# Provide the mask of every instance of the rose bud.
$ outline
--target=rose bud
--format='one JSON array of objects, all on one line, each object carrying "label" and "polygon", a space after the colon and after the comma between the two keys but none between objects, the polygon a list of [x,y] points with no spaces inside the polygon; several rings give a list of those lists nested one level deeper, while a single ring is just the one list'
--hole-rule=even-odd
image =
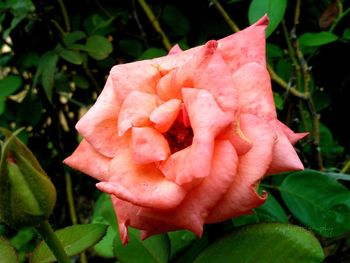
[{"label": "rose bud", "polygon": [[84,138],[73,154],[65,160],[66,164],[91,176],[99,181],[97,188],[111,195],[118,221],[121,238],[124,244],[128,242],[128,225],[140,230],[143,238],[159,233],[186,228],[201,237],[204,224],[218,222],[242,215],[252,213],[252,209],[263,204],[267,197],[266,193],[259,195],[256,190],[263,177],[273,173],[303,169],[303,165],[292,146],[307,133],[295,133],[277,119],[269,73],[266,68],[265,45],[265,32],[268,21],[266,15],[255,24],[237,33],[217,41],[213,39],[204,45],[183,51],[177,45],[164,57],[113,66],[103,90],[93,107],[80,120],[75,127]]},{"label": "rose bud", "polygon": [[56,189],[44,171],[35,157],[31,152],[15,135],[4,129],[0,129],[1,132],[5,135],[5,139],[2,143],[0,169],[0,220],[12,227],[18,229],[23,227],[34,226],[47,219],[52,212],[56,201]]}]

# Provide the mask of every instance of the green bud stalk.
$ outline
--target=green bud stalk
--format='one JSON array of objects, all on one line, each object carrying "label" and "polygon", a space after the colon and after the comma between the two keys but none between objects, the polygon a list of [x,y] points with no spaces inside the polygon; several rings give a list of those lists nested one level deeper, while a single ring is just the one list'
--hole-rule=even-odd
[{"label": "green bud stalk", "polygon": [[0,220],[12,227],[18,229],[30,226],[35,226],[48,219],[53,210],[56,200],[56,190],[50,179],[46,174],[33,154],[16,136],[19,132],[12,134],[7,130],[0,128],[0,131],[5,135],[5,139],[2,143],[1,151],[0,172]]}]

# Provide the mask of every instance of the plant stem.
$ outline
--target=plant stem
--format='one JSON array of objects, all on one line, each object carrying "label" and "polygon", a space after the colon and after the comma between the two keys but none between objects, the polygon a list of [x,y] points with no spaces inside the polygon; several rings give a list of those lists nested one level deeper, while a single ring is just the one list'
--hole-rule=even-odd
[{"label": "plant stem", "polygon": [[330,29],[329,28],[329,32],[333,32],[343,18],[350,13],[350,8],[347,8],[344,12],[340,12],[339,15],[333,23]]},{"label": "plant stem", "polygon": [[169,40],[168,38],[162,29],[158,21],[149,5],[147,4],[145,0],[138,0],[138,2],[142,8],[152,25],[155,30],[161,35],[163,44],[165,48],[169,51],[171,49],[171,45]]},{"label": "plant stem", "polygon": [[350,168],[350,160],[348,160],[344,167],[341,169],[341,173],[346,173]]},{"label": "plant stem", "polygon": [[75,206],[74,204],[73,195],[72,185],[71,176],[68,172],[65,172],[66,187],[66,191],[68,202],[69,209],[70,213],[71,220],[73,224],[77,224],[78,223]]},{"label": "plant stem", "polygon": [[221,14],[224,19],[234,32],[239,32],[240,30],[239,28],[234,21],[230,18],[228,14],[222,6],[217,0],[213,0],[210,2],[212,2],[220,14]]},{"label": "plant stem", "polygon": [[70,33],[71,28],[68,14],[67,10],[64,4],[63,0],[58,0],[61,10],[64,20],[67,34],[69,31]]},{"label": "plant stem", "polygon": [[71,263],[71,261],[65,252],[61,242],[59,240],[55,234],[51,226],[47,220],[45,220],[36,227],[36,229],[38,232],[42,237],[58,261],[60,263]]}]

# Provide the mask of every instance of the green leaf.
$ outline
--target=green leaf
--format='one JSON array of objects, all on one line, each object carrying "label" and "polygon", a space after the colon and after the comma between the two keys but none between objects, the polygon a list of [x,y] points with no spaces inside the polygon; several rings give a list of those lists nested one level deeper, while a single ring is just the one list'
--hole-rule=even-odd
[{"label": "green leaf", "polygon": [[0,260],[1,262],[12,263],[18,263],[19,261],[17,254],[15,250],[8,241],[1,237],[0,238]]},{"label": "green leaf", "polygon": [[273,95],[276,108],[280,110],[283,110],[284,106],[284,102],[280,95],[278,94],[280,93],[274,92],[273,91]]},{"label": "green leaf", "polygon": [[73,81],[76,85],[78,87],[82,89],[88,89],[89,87],[89,82],[84,76],[80,75],[74,75],[72,79]]},{"label": "green leaf", "polygon": [[76,42],[85,38],[86,36],[86,34],[82,31],[75,31],[68,34],[67,34],[63,37],[63,41],[66,46],[68,47]]},{"label": "green leaf", "polygon": [[112,45],[108,40],[108,39],[102,36],[98,35],[92,35],[94,36],[90,36],[87,40],[86,46],[86,50],[90,56],[97,60],[101,60],[107,58],[112,51],[113,49]]},{"label": "green leaf", "polygon": [[282,20],[287,6],[287,0],[253,0],[250,5],[249,7],[248,14],[249,23],[252,24],[259,20],[263,15],[267,14],[269,18],[269,23],[266,32],[266,36],[268,37],[277,27]]},{"label": "green leaf", "polygon": [[129,242],[127,246],[123,246],[120,240],[119,233],[115,239],[115,243],[114,252],[119,261],[123,262],[132,263],[139,263],[141,258],[143,263],[167,263],[169,258],[170,248],[170,243],[168,237],[164,234],[153,236],[143,241],[140,240],[140,231],[129,227]]},{"label": "green leaf", "polygon": [[114,246],[114,241],[117,234],[111,226],[108,226],[106,234],[103,239],[94,246],[94,250],[96,254],[102,257],[107,258],[114,258],[114,252],[113,254]]},{"label": "green leaf", "polygon": [[164,49],[154,48],[150,48],[145,51],[144,51],[140,57],[138,57],[138,60],[150,59],[163,56],[167,54],[167,53]]},{"label": "green leaf", "polygon": [[141,42],[135,39],[122,39],[124,40],[120,40],[119,45],[120,49],[125,53],[128,55],[135,57],[139,57],[142,53],[143,49],[143,46]]},{"label": "green leaf", "polygon": [[342,38],[346,40],[350,40],[350,28],[346,28],[343,33],[343,34]]},{"label": "green leaf", "polygon": [[299,42],[301,46],[308,47],[312,47],[319,46],[331,43],[338,40],[338,37],[334,34],[330,32],[320,32],[316,33],[306,33],[302,34],[299,38]]},{"label": "green leaf", "polygon": [[196,235],[193,233],[189,231],[185,230],[178,230],[180,231],[175,231],[167,233],[170,240],[171,249],[171,253],[170,258],[174,258],[178,254],[180,254],[190,246],[196,239]]},{"label": "green leaf", "polygon": [[4,98],[12,94],[20,88],[22,84],[22,80],[20,76],[16,75],[9,75],[2,79],[0,79],[0,97]]},{"label": "green leaf", "polygon": [[279,46],[268,43],[266,43],[266,50],[267,56],[269,59],[273,59],[282,58],[283,56],[283,51]]},{"label": "green leaf", "polygon": [[81,65],[83,61],[82,57],[78,51],[70,50],[66,49],[62,49],[59,54],[62,58],[71,63],[77,65]]},{"label": "green leaf", "polygon": [[54,52],[52,51],[48,51],[42,55],[39,65],[34,78],[33,84],[35,87],[37,83],[40,77],[41,77],[41,82],[43,86],[46,95],[49,101],[52,101],[54,78],[57,64],[59,56]]},{"label": "green leaf", "polygon": [[335,180],[317,171],[309,170],[293,173],[284,180],[279,189],[280,189],[283,199],[288,208],[295,217],[302,223],[321,235],[327,237],[332,237],[340,235],[350,230],[350,191]]},{"label": "green leaf", "polygon": [[[72,256],[78,254],[97,243],[105,234],[108,226],[101,224],[86,224],[84,225],[76,225],[70,226],[60,230],[55,231],[58,238],[61,242],[68,256]],[[44,242],[41,242],[34,251],[31,259],[31,263],[44,263],[51,262],[55,261],[55,257]]]},{"label": "green leaf", "polygon": [[214,263],[218,262],[223,263],[278,263],[321,263],[324,257],[322,248],[319,242],[311,233],[300,227],[288,224],[278,223],[260,223],[262,224],[251,225],[242,227],[235,230],[231,233],[216,241],[205,249],[196,259],[194,263]]},{"label": "green leaf", "polygon": [[187,34],[190,30],[190,24],[187,17],[177,8],[173,5],[169,4],[166,4],[162,14],[162,24],[163,24],[167,27],[166,31],[170,33],[170,35],[179,36],[183,36]]}]

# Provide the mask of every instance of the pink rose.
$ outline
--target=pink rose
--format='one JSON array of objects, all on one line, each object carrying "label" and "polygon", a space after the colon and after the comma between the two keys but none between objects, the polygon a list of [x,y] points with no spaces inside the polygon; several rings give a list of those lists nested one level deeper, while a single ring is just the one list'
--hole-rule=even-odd
[{"label": "pink rose", "polygon": [[264,203],[267,194],[260,196],[255,190],[264,176],[272,173],[304,169],[292,145],[305,136],[305,132],[297,134],[277,120],[270,80],[265,61],[265,31],[268,21],[266,15],[255,24],[240,32],[217,41],[211,40],[204,45],[185,51],[176,46],[164,57],[120,65],[113,67],[103,90],[95,104],[75,126],[84,138],[73,154],[65,160],[66,164],[99,180],[97,188],[111,195],[118,221],[121,238],[124,244],[128,241],[128,226],[140,229],[143,238],[159,233],[186,228],[201,237],[203,224],[218,222],[252,212],[252,209]]}]

